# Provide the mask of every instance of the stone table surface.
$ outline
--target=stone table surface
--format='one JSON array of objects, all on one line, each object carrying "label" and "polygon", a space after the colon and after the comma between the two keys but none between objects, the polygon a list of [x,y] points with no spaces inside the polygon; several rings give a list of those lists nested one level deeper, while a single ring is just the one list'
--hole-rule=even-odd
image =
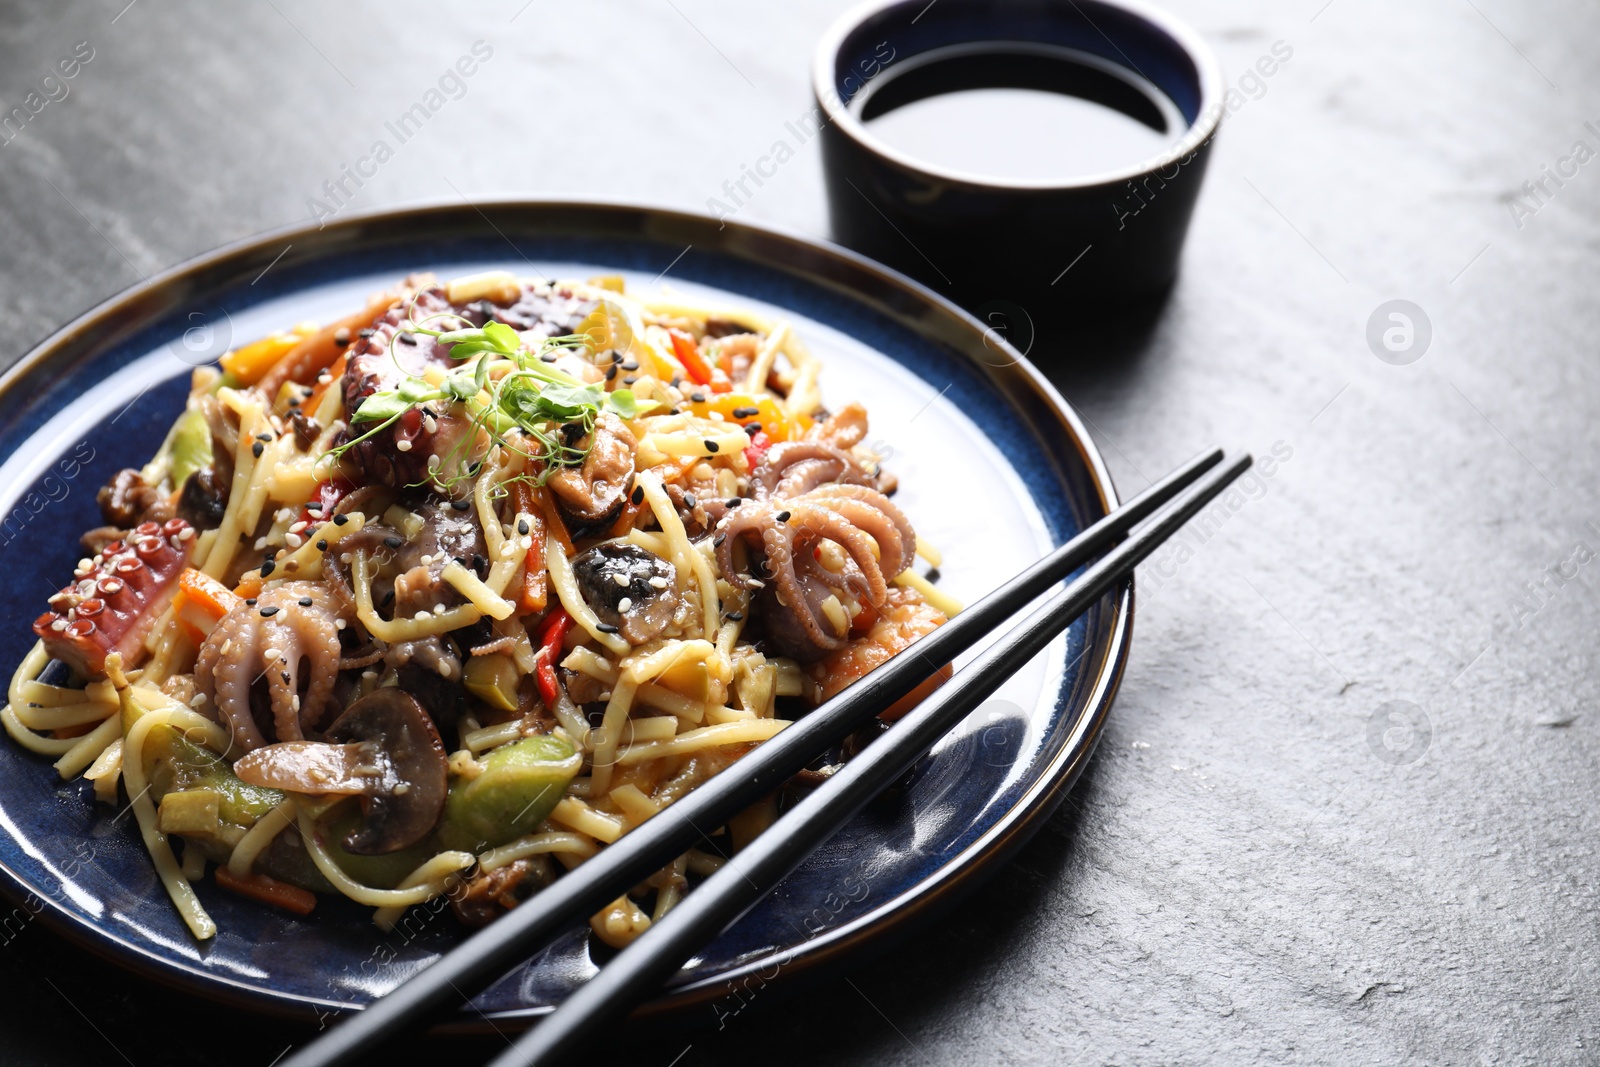
[{"label": "stone table surface", "polygon": [[[1212,442],[1278,457],[1237,506],[1144,568],[1132,661],[1096,757],[1068,803],[1012,862],[933,930],[823,987],[761,1003],[729,1025],[638,1040],[624,1055],[638,1064],[1586,1063],[1600,1061],[1596,663],[1600,337],[1600,66],[1600,8],[1566,0],[1523,6],[1507,0],[1168,0],[1214,44],[1235,95],[1211,165],[1177,287],[1151,320],[1089,321],[1052,377],[1085,417],[1126,493]],[[63,57],[88,54],[73,80],[0,144],[0,360],[8,363],[81,311],[151,274],[225,242],[308,218],[324,188],[477,39],[495,50],[462,96],[336,210],[463,196],[597,195],[698,209],[809,105],[808,52],[845,2],[763,4],[694,0],[318,5],[305,0],[219,5],[101,0],[26,5],[10,0],[0,21],[0,105],[9,113]],[[177,998],[30,927],[1,950],[0,1063],[268,1064],[306,1031]],[[825,236],[820,161],[811,142],[739,214]],[[1368,343],[1368,319],[1393,299],[1412,301],[1431,325],[1431,342],[1405,366],[1380,361]],[[597,130],[628,151],[599,159],[582,145]],[[1267,78],[1253,72],[1278,41],[1291,55]],[[469,1064],[494,1047],[470,1044],[451,1061]]]}]

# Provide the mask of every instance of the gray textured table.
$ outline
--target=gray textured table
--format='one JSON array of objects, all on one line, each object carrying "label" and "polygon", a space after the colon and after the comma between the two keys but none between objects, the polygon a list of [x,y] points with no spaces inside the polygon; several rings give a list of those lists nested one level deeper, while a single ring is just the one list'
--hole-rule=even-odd
[{"label": "gray textured table", "polygon": [[[1097,757],[1067,806],[1013,862],[936,930],[823,988],[755,1005],[726,1028],[667,1035],[629,1053],[639,1064],[1392,1062],[1573,1063],[1600,1061],[1600,933],[1595,904],[1600,718],[1595,713],[1597,491],[1600,175],[1599,9],[1573,2],[1305,0],[1277,4],[1171,0],[1214,44],[1238,96],[1213,160],[1179,284],[1154,321],[1096,323],[1056,382],[1085,415],[1126,491],[1214,441],[1279,457],[1237,505],[1144,569],[1133,659]],[[144,276],[229,240],[309,217],[311,197],[340,212],[423,198],[502,194],[611,196],[699,209],[808,106],[808,49],[842,3],[779,5],[682,0],[569,4],[516,0],[446,17],[433,5],[316,5],[300,0],[181,8],[155,0],[19,5],[0,18],[0,104],[16,108],[62,58],[93,51],[59,98],[0,136],[0,359],[11,361],[65,320]],[[301,1031],[172,999],[32,927],[3,946],[0,1063],[270,1063]],[[478,39],[494,49],[465,92],[340,204],[322,186],[356,164],[391,121]],[[821,234],[826,221],[814,142],[765,185],[740,215]],[[1369,317],[1390,299],[1414,301],[1432,325],[1428,349],[1407,366],[1380,362],[1367,342]],[[627,148],[625,164],[600,167],[572,145],[596,113]],[[1269,80],[1248,72],[1280,40],[1293,54]]]}]

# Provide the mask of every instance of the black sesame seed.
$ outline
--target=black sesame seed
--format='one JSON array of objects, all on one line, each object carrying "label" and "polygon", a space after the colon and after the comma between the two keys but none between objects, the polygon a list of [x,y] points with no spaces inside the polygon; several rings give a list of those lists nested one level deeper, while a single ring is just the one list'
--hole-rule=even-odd
[{"label": "black sesame seed", "polygon": [[474,553],[472,557],[472,570],[481,577],[489,568],[489,564],[487,558],[481,554]]},{"label": "black sesame seed", "polygon": [[403,332],[398,334],[396,339],[401,343],[414,346],[417,342],[414,336],[409,333]]},{"label": "black sesame seed", "polygon": [[308,607],[312,606],[314,602],[310,596],[299,598],[297,602],[301,607]]},{"label": "black sesame seed", "polygon": [[625,371],[634,371],[639,369],[639,363],[635,360],[630,358],[621,364],[621,368]]},{"label": "black sesame seed", "polygon": [[686,492],[683,496],[683,501],[685,506],[690,509],[694,509],[697,505],[698,501],[694,494]]},{"label": "black sesame seed", "polygon": [[308,512],[318,513],[322,511],[324,506],[320,501],[313,501],[305,504],[304,507]]},{"label": "black sesame seed", "polygon": [[458,511],[467,511],[471,506],[470,500],[459,500],[451,501],[450,506]]},{"label": "black sesame seed", "polygon": [[287,405],[292,408],[299,407],[302,403],[302,399],[295,397],[290,397],[287,402]]},{"label": "black sesame seed", "polygon": [[257,458],[261,457],[264,451],[264,443],[257,441],[252,446],[252,455]]},{"label": "black sesame seed", "polygon": [[747,434],[752,437],[762,432],[763,428],[761,423],[757,422],[746,423],[744,427]]},{"label": "black sesame seed", "polygon": [[717,453],[719,450],[719,446],[717,442],[706,438],[703,443],[708,452],[713,453]]},{"label": "black sesame seed", "polygon": [[618,633],[618,627],[612,624],[601,622],[597,622],[596,629],[603,633],[610,634]]},{"label": "black sesame seed", "polygon": [[618,366],[615,362],[608,366],[605,376],[607,381],[611,381],[616,378],[618,371]]},{"label": "black sesame seed", "polygon": [[335,525],[340,526],[347,524],[348,520],[347,515],[339,514],[334,516],[333,521]]},{"label": "black sesame seed", "polygon": [[270,442],[274,439],[271,433],[261,433],[254,436],[256,440],[264,442]]},{"label": "black sesame seed", "polygon": [[336,347],[342,348],[347,346],[351,343],[351,339],[348,337],[342,337],[335,336],[334,341]]},{"label": "black sesame seed", "polygon": [[626,375],[623,379],[624,385],[631,386],[637,382],[637,377],[633,375]]},{"label": "black sesame seed", "polygon": [[358,332],[358,336],[364,338],[369,338],[375,335],[376,330],[372,328],[364,328]]},{"label": "black sesame seed", "polygon": [[520,519],[518,523],[517,528],[519,535],[526,536],[530,530],[529,522],[525,519]]},{"label": "black sesame seed", "polygon": [[547,352],[540,356],[541,361],[548,363],[554,363],[558,357],[554,352]]},{"label": "black sesame seed", "polygon": [[714,547],[719,547],[726,541],[727,535],[726,533],[722,533],[715,536],[713,543]]},{"label": "black sesame seed", "polygon": [[320,551],[326,552],[328,546],[328,541],[325,539],[319,539],[316,543],[316,548]]},{"label": "black sesame seed", "polygon": [[275,560],[269,559],[262,564],[260,568],[260,576],[263,578],[270,576],[274,571],[276,564]]},{"label": "black sesame seed", "polygon": [[726,507],[731,508],[739,507],[743,503],[743,499],[738,497],[730,498],[725,502]]},{"label": "black sesame seed", "polygon": [[791,512],[787,510],[780,512],[775,516],[775,520],[780,523],[788,521],[791,516]]},{"label": "black sesame seed", "polygon": [[742,419],[758,415],[760,411],[759,407],[751,406],[736,408],[731,412],[731,416],[735,419]]},{"label": "black sesame seed", "polygon": [[403,538],[396,536],[385,537],[383,544],[387,547],[394,549],[401,547],[404,543]]},{"label": "black sesame seed", "polygon": [[284,684],[286,685],[290,683],[290,677],[288,672],[280,672],[280,677]]},{"label": "black sesame seed", "polygon": [[639,505],[643,502],[645,494],[642,486],[635,486],[630,497],[631,501],[635,505]]},{"label": "black sesame seed", "polygon": [[268,606],[260,609],[260,615],[264,618],[269,618],[277,614],[280,609],[276,606]]},{"label": "black sesame seed", "polygon": [[693,392],[690,397],[691,401],[695,403],[704,403],[706,399],[705,394],[701,392]]},{"label": "black sesame seed", "polygon": [[725,618],[731,621],[741,621],[744,617],[742,612],[737,611],[727,612]]},{"label": "black sesame seed", "polygon": [[247,606],[255,606],[257,602],[257,598],[248,598],[245,602]]}]

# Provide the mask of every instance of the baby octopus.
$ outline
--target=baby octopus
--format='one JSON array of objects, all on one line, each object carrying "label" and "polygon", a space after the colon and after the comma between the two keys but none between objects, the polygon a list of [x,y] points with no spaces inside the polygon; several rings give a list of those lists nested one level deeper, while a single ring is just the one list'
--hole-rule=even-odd
[{"label": "baby octopus", "polygon": [[[887,603],[888,582],[912,564],[916,536],[904,514],[883,494],[864,485],[833,482],[813,486],[796,463],[755,500],[728,511],[718,523],[716,544],[721,572],[740,588],[759,589],[766,635],[781,652],[807,662],[844,647],[863,601],[877,609]],[[749,549],[758,550],[764,579],[738,570],[732,550],[741,538]],[[844,458],[847,472],[857,470],[847,458],[817,452],[802,462],[834,465]],[[805,488],[798,495],[785,496],[776,491],[795,474],[793,484]]]},{"label": "baby octopus", "polygon": [[[339,613],[323,582],[293,581],[265,588],[255,600],[242,603],[219,621],[200,649],[194,672],[198,691],[207,698],[219,722],[230,729],[236,742],[247,752],[274,741],[301,740],[317,726],[330,702],[340,667]],[[265,737],[252,708],[252,690],[258,680],[264,682],[274,738]],[[307,664],[307,682],[301,691],[302,661]]]}]

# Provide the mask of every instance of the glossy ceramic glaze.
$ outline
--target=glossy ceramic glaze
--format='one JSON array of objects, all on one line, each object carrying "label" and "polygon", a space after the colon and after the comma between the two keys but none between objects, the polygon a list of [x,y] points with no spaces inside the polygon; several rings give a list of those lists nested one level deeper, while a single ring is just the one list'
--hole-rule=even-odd
[{"label": "glossy ceramic glaze", "polygon": [[[994,334],[909,281],[844,251],[765,230],[646,208],[590,204],[506,203],[409,209],[264,238],[221,251],[135,288],[51,337],[0,383],[0,509],[8,558],[29,563],[11,576],[13,610],[0,625],[0,660],[13,664],[33,642],[28,627],[40,604],[71,574],[79,531],[99,523],[93,492],[115,469],[144,462],[181,406],[190,367],[271,330],[308,318],[326,321],[407,272],[431,269],[446,277],[496,266],[546,278],[624,273],[632,290],[648,294],[664,285],[687,300],[735,302],[789,318],[825,365],[825,401],[864,400],[872,415],[871,439],[901,478],[900,504],[946,556],[941,586],[970,601],[1101,514],[1114,497],[1098,455],[1065,403]],[[879,800],[751,914],[703,952],[647,1010],[734,1011],[744,982],[773,983],[808,973],[937,910],[934,906],[1006,854],[1052,808],[1091,752],[1127,654],[1132,587],[1106,598],[927,758],[907,787]],[[369,910],[329,897],[303,919],[218,891],[208,879],[196,888],[221,931],[211,944],[193,942],[166,899],[131,820],[93,804],[83,783],[60,783],[48,763],[8,742],[0,745],[0,887],[70,936],[136,969],[200,993],[267,1009],[311,1014],[356,1007],[385,991],[460,938],[447,906],[415,908],[387,935],[371,924]],[[477,998],[460,1025],[529,1017],[545,1010],[594,970],[584,930],[576,930]]]}]

